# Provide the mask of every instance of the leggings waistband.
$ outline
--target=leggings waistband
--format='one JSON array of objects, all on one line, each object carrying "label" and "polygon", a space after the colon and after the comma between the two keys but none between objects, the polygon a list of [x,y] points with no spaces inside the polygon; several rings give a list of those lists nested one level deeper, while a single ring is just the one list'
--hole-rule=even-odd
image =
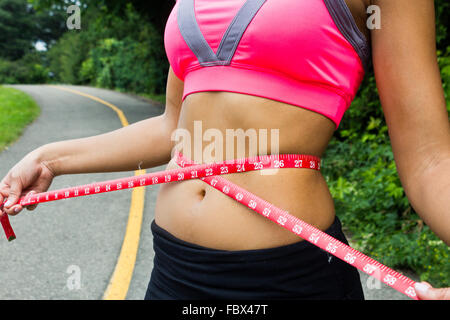
[{"label": "leggings waistband", "polygon": [[[277,247],[261,249],[241,250],[230,251],[211,248],[206,247],[185,241],[178,238],[173,235],[166,230],[157,225],[154,219],[151,224],[151,230],[157,243],[165,246],[169,249],[177,250],[177,248],[190,253],[186,258],[191,257],[195,259],[220,257],[230,261],[235,260],[242,260],[244,256],[246,260],[266,260],[294,253],[297,254],[305,252],[321,250],[307,241],[301,241],[290,244]],[[329,235],[347,244],[348,244],[341,228],[341,223],[338,217],[335,217],[333,224],[327,229],[324,231]]]}]

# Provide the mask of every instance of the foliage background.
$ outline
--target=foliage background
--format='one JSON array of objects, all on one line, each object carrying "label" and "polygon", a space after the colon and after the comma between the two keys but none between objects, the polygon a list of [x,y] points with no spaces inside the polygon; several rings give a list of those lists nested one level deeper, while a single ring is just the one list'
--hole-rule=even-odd
[{"label": "foliage background", "polygon": [[[163,34],[165,23],[175,1],[117,0],[0,0],[0,83],[60,83],[89,85],[159,97],[163,100],[169,65],[164,51]],[[335,201],[336,211],[352,240],[352,245],[393,268],[411,269],[420,274],[421,278],[439,286],[450,286],[449,248],[431,232],[409,204],[398,177],[385,122],[377,92],[373,72],[368,72],[355,100],[344,117],[324,157],[323,171]],[[450,112],[450,34],[448,27],[450,4],[445,0],[435,0],[436,12],[436,43],[438,51],[438,59],[448,108]],[[67,16],[66,7],[76,2],[82,7],[81,30],[67,30],[65,23]],[[46,50],[38,51],[34,45],[38,42],[45,45]]]}]

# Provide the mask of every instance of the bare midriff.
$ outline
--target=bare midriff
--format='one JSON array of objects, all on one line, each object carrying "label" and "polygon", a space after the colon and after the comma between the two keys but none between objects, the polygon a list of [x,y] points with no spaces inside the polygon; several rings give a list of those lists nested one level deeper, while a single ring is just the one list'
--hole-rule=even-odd
[{"label": "bare midriff", "polygon": [[[259,97],[229,92],[201,92],[187,96],[183,103],[178,124],[178,128],[190,133],[191,141],[191,149],[187,150],[188,144],[174,142],[174,147],[198,163],[206,163],[264,154],[306,154],[322,157],[335,129],[335,124],[328,118],[318,113],[280,102]],[[226,250],[241,250],[270,248],[302,241],[302,239],[234,200],[200,180],[189,180],[161,185],[155,208],[155,222],[160,226],[178,238],[188,242],[211,248]],[[317,170],[293,168],[283,168],[270,172],[257,171],[228,174],[223,177],[322,230],[326,230],[333,223],[335,216],[334,203],[323,175]],[[246,139],[242,149],[238,149],[238,138],[234,139],[234,146],[226,142],[227,130],[237,132],[239,128],[243,132],[254,132],[259,145],[256,150],[250,146],[250,138]],[[204,150],[214,141],[199,140],[200,124],[202,134],[212,129],[223,136],[223,151]],[[259,148],[260,140],[264,140],[264,132],[267,132],[267,143],[263,143],[267,148]],[[167,164],[167,169],[179,168],[173,159]]]}]

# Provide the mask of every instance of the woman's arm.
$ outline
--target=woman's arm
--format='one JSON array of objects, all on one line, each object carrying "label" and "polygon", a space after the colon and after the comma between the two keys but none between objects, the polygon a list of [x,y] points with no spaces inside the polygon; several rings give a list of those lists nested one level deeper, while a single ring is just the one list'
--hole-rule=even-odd
[{"label": "woman's arm", "polygon": [[450,246],[450,127],[437,60],[435,42],[435,22],[433,1],[427,0],[377,0],[372,2],[381,8],[381,29],[371,31],[375,75],[383,110],[388,127],[393,152],[399,175],[406,194],[412,206],[424,221],[446,244]]},{"label": "woman's arm", "polygon": [[105,134],[84,138],[64,141],[47,144],[36,150],[38,159],[46,164],[55,175],[100,172],[128,171],[152,167],[164,164],[170,160],[172,143],[170,139],[172,132],[176,129],[181,105],[181,99],[183,91],[183,82],[176,77],[170,68],[168,76],[166,95],[166,105],[164,114],[159,116],[147,119]]},{"label": "woman's arm", "polygon": [[[170,160],[172,144],[171,135],[177,126],[181,105],[181,99],[183,91],[183,82],[177,78],[170,68],[168,78],[166,97],[166,108],[163,115],[145,120],[111,132],[96,136],[79,139],[62,141],[45,145],[31,152],[15,165],[0,182],[0,204],[7,198],[3,211],[10,215],[18,214],[23,208],[17,203],[20,197],[31,192],[46,192],[56,175],[79,173],[125,171],[151,167],[166,163]],[[26,207],[30,210],[34,209],[35,205]]]}]

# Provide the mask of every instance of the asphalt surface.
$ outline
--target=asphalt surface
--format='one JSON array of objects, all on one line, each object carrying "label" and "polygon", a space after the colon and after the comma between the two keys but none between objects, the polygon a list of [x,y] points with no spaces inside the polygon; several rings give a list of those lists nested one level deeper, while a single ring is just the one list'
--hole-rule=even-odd
[{"label": "asphalt surface", "polygon": [[[101,299],[113,272],[120,252],[128,217],[131,195],[131,189],[116,192],[40,204],[35,211],[25,211],[10,219],[18,239],[9,243],[3,238],[0,242],[0,299]],[[122,126],[115,112],[102,104],[78,95],[46,86],[14,86],[30,95],[41,107],[41,116],[31,124],[17,142],[0,154],[0,176],[3,177],[15,163],[32,150],[46,143],[95,135],[114,130]],[[153,256],[150,226],[158,186],[146,188],[145,210],[141,234],[140,246],[133,279],[129,289],[128,299],[143,299],[152,267]],[[95,96],[114,104],[123,111],[130,124],[162,113],[163,109],[156,104],[127,95],[105,90],[81,87],[66,86]],[[70,175],[55,178],[50,190],[135,175],[133,171],[129,172]],[[164,169],[160,167],[146,172]]]},{"label": "asphalt surface", "polygon": [[[19,215],[10,219],[18,239],[10,243],[0,238],[0,300],[11,299],[27,300],[32,299],[71,299],[96,300],[102,298],[115,267],[122,243],[128,217],[131,195],[131,189],[88,197],[83,197],[40,204],[36,210],[31,212],[25,210]],[[121,127],[119,119],[113,110],[99,103],[78,95],[46,86],[13,86],[31,95],[41,108],[41,116],[27,127],[24,133],[18,141],[0,154],[0,179],[4,176],[10,168],[29,152],[45,143],[95,135],[114,130]],[[143,221],[138,255],[127,298],[131,300],[140,300],[144,297],[153,264],[152,236],[150,230],[158,186],[146,187],[146,192]],[[84,87],[66,86],[98,97],[115,105],[123,111],[130,124],[162,113],[163,109],[157,104],[132,96],[106,90]],[[55,178],[51,190],[134,175],[130,172],[68,175]],[[367,300],[401,300],[409,298],[385,285],[368,278],[365,274],[361,274],[361,279]],[[146,171],[148,172],[162,170],[163,166]],[[415,279],[415,275],[408,275]]]}]

